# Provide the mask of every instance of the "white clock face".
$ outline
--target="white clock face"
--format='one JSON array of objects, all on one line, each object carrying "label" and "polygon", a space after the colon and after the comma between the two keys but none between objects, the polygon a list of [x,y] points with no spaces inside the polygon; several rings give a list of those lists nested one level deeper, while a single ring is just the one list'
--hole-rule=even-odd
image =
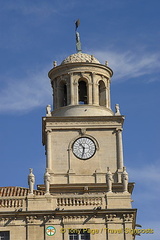
[{"label": "white clock face", "polygon": [[94,155],[96,151],[96,147],[94,142],[90,138],[84,137],[80,137],[82,138],[78,138],[73,144],[73,145],[72,149],[75,156],[80,159],[86,160],[90,158]]}]

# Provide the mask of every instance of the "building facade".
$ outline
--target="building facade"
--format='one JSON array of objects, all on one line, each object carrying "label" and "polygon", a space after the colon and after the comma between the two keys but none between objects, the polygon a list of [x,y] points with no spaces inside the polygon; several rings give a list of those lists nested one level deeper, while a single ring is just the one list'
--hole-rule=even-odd
[{"label": "building facade", "polygon": [[120,112],[118,103],[116,104],[114,113],[111,108],[110,95],[110,84],[113,73],[106,63],[103,65],[93,56],[78,51],[78,52],[68,57],[59,65],[54,61],[54,68],[49,71],[49,75],[53,92],[53,112],[50,105],[46,106],[46,115],[43,119],[42,136],[46,154],[46,171],[44,175],[44,184],[38,185],[37,190],[34,190],[34,175],[31,168],[28,178],[29,188],[11,187],[0,187],[0,239],[7,240],[47,240],[51,239],[60,240],[95,240],[99,239],[106,240],[132,240],[136,238],[134,233],[136,218],[136,209],[131,208],[132,194],[134,183],[128,181],[128,174],[124,165],[123,158],[123,147],[122,134],[124,117]]}]

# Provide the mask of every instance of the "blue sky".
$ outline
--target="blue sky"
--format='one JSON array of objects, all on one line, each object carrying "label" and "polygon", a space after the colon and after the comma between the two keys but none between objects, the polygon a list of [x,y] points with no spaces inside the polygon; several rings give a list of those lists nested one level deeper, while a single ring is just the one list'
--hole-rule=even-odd
[{"label": "blue sky", "polygon": [[123,134],[125,164],[129,173],[130,181],[136,182],[133,197],[134,201],[133,207],[138,208],[137,223],[141,224],[143,228],[152,228],[156,232],[152,235],[144,235],[136,239],[160,240],[159,221],[160,204],[159,206],[160,190],[159,186],[160,178],[160,164],[159,139],[160,129],[159,125],[160,111],[160,99],[159,95],[160,83],[160,43],[160,0],[136,0],[70,0],[66,1],[62,0],[43,1],[39,0],[22,0],[6,1],[0,0],[0,116],[1,148],[0,152],[1,166],[1,173],[0,178],[1,186],[18,186],[27,187],[27,175],[31,166],[34,170],[37,185],[43,183],[43,177],[45,166],[45,160],[44,149],[41,143],[41,117],[45,115],[45,106],[52,103],[52,96],[50,84],[47,74],[52,67],[52,63],[55,59],[59,65],[64,58],[76,52],[75,47],[75,29],[74,22],[80,17],[81,23],[79,30],[81,37],[83,52],[92,54],[103,63],[107,60],[114,73],[111,87],[112,109],[116,103],[120,104],[121,113],[126,116]]}]

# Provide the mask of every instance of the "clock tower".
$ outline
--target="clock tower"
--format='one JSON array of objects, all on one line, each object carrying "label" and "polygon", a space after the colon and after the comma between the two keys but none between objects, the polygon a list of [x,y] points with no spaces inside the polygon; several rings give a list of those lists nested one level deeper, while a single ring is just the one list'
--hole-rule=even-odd
[{"label": "clock tower", "polygon": [[[59,66],[55,61],[54,66],[48,73],[53,91],[53,111],[51,111],[51,106],[48,104],[46,115],[43,119],[43,141],[46,151],[46,165],[47,171],[50,176],[50,191],[53,196],[56,196],[56,205],[63,220],[61,224],[64,230],[62,239],[67,240],[82,239],[93,240],[97,239],[116,240],[130,240],[135,238],[132,229],[135,229],[136,214],[136,210],[131,207],[131,196],[134,184],[128,182],[128,174],[123,162],[123,149],[122,134],[124,117],[120,112],[118,103],[116,105],[114,113],[111,108],[110,93],[110,84],[113,71],[109,68],[107,63],[101,64],[94,56],[79,51],[65,58]],[[43,185],[39,185],[39,189],[43,191]]]},{"label": "clock tower", "polygon": [[53,106],[54,111],[47,113],[47,115],[43,120],[43,143],[46,148],[46,165],[51,176],[51,184],[61,183],[66,184],[78,184],[88,183],[92,184],[101,183],[106,183],[107,167],[112,172],[114,182],[121,183],[123,167],[122,127],[125,116],[121,116],[117,105],[115,114],[111,109],[110,96],[110,83],[113,72],[107,65],[102,65],[93,55],[89,55],[81,52],[68,56],[60,65],[50,70],[49,75],[53,91]]},{"label": "clock tower", "polygon": [[[99,239],[108,240],[131,240],[136,238],[134,233],[136,218],[136,210],[131,207],[131,194],[135,183],[128,182],[128,174],[124,165],[123,156],[123,147],[122,134],[124,117],[120,112],[118,103],[115,107],[115,111],[111,110],[110,91],[110,84],[113,73],[112,69],[108,67],[108,63],[102,64],[93,56],[82,52],[81,47],[80,36],[77,30],[79,23],[77,20],[76,25],[76,43],[77,53],[67,56],[58,66],[55,60],[54,67],[50,70],[48,75],[51,81],[51,85],[53,90],[53,112],[49,104],[46,109],[46,115],[43,119],[43,143],[46,153],[46,179],[49,178],[49,183],[46,193],[50,193],[49,198],[54,199],[53,204],[56,209],[54,216],[54,223],[59,232],[59,239],[68,240],[95,240]],[[38,190],[44,190],[44,185],[39,185]]]}]

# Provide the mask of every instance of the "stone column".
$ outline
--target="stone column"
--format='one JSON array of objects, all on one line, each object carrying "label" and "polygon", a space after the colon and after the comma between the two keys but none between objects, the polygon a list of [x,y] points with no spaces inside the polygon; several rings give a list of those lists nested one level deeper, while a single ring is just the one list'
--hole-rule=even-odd
[{"label": "stone column", "polygon": [[68,82],[66,83],[67,93],[67,105],[69,105],[71,101],[70,98],[70,88],[69,90],[70,87]]},{"label": "stone column", "polygon": [[122,135],[122,129],[117,129],[116,131],[117,145],[117,168],[121,170],[123,170],[123,150]]},{"label": "stone column", "polygon": [[74,105],[74,86],[73,73],[70,73],[70,104],[73,105]]},{"label": "stone column", "polygon": [[98,105],[99,103],[99,97],[98,84],[96,84],[96,74],[94,73],[92,73],[93,88],[93,103],[94,105]]},{"label": "stone column", "polygon": [[111,104],[110,91],[110,79],[108,79],[108,83],[107,92],[107,99],[108,97],[107,102],[107,106],[110,110],[111,108]]},{"label": "stone column", "polygon": [[79,104],[79,96],[78,87],[79,83],[77,82],[75,82],[74,85],[74,104],[77,105]]},{"label": "stone column", "polygon": [[92,102],[92,83],[88,83],[88,104],[90,104],[91,106]]},{"label": "stone column", "polygon": [[47,130],[47,138],[46,153],[46,168],[51,169],[51,130]]},{"label": "stone column", "polygon": [[56,108],[59,108],[60,106],[60,87],[58,85],[56,88],[56,101],[57,99],[56,104]]}]

